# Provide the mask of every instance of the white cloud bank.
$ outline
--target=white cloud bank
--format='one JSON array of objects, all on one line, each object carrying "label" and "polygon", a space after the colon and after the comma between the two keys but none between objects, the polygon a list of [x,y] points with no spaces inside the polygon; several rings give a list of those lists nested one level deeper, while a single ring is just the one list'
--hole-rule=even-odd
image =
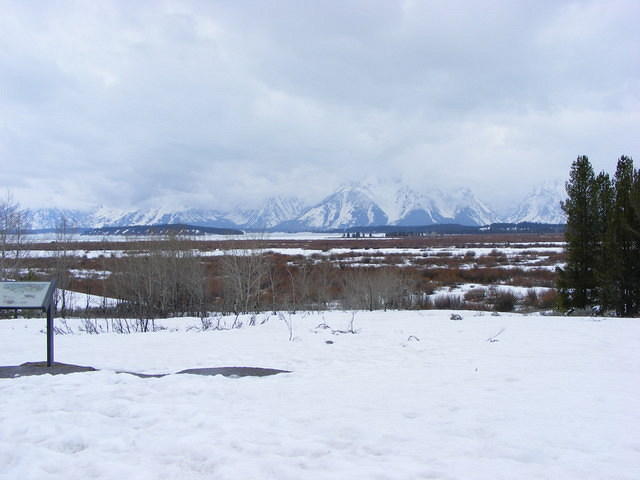
[{"label": "white cloud bank", "polygon": [[640,141],[636,131],[640,121],[640,36],[636,25],[640,7],[636,1],[460,2],[365,1],[329,2],[79,2],[33,3],[3,1],[0,27],[0,187],[11,189],[24,205],[82,206],[95,203],[122,206],[169,202],[213,208],[255,202],[274,194],[295,194],[314,201],[341,182],[372,174],[399,177],[423,191],[430,185],[470,185],[480,197],[499,206],[508,203],[538,182],[567,176],[570,163],[578,154],[589,154],[597,168],[612,169],[619,154],[636,155]]}]

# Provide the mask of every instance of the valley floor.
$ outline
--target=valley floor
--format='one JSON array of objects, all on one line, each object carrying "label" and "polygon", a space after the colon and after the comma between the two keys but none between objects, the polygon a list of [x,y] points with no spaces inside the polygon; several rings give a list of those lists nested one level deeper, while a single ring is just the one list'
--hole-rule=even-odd
[{"label": "valley floor", "polygon": [[[99,372],[0,379],[0,479],[296,479],[635,479],[640,468],[640,409],[640,322],[636,319],[601,319],[460,312],[462,320],[450,321],[451,311],[329,312],[277,316],[257,315],[256,326],[248,326],[251,317],[240,318],[246,326],[234,330],[198,331],[199,319],[184,318],[159,321],[164,331],[124,335],[79,333],[80,321],[67,322],[73,334],[56,336],[56,361],[99,367]],[[43,360],[45,353],[44,319],[0,320],[0,366]],[[138,378],[115,370],[165,374],[193,367],[252,366],[290,370],[294,373],[261,378],[236,378],[172,375],[161,378]]]}]

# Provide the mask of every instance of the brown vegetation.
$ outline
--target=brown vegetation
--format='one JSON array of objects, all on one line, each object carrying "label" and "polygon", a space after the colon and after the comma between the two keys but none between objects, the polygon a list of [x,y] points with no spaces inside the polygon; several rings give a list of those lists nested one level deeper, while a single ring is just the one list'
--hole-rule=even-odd
[{"label": "brown vegetation", "polygon": [[[484,308],[507,309],[521,303],[533,308],[553,305],[553,298],[528,296],[524,299],[500,297],[492,298],[473,290],[458,298],[439,297],[429,298],[435,289],[467,283],[482,285],[553,286],[555,281],[554,265],[564,262],[562,253],[536,250],[543,247],[557,247],[562,235],[461,235],[389,239],[385,238],[307,240],[263,240],[259,239],[206,241],[180,238],[123,242],[80,242],[61,237],[54,242],[28,245],[31,250],[48,252],[46,257],[26,256],[16,261],[23,278],[40,278],[58,276],[70,290],[118,299],[118,307],[107,314],[143,318],[186,314],[203,315],[211,311],[237,313],[264,310],[287,310],[340,308],[361,309],[411,308]],[[298,249],[320,251],[309,255],[277,253],[278,249]],[[390,248],[419,250],[391,252],[380,250]]]}]

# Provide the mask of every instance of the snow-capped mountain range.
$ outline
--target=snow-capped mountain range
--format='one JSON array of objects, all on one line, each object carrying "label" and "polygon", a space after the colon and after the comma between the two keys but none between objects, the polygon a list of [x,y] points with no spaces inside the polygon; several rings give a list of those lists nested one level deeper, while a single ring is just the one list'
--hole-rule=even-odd
[{"label": "snow-capped mountain range", "polygon": [[173,208],[163,207],[127,210],[98,207],[88,211],[66,210],[53,208],[27,210],[27,216],[31,229],[49,229],[59,227],[63,218],[68,226],[91,228],[110,226],[171,224],[179,223],[212,227],[293,231],[335,229],[363,226],[395,225],[404,226],[441,224],[482,225],[498,222],[510,222],[565,223],[564,215],[559,204],[565,197],[563,185],[558,183],[542,185],[531,191],[509,215],[499,216],[489,207],[476,198],[469,188],[448,192],[432,189],[427,192],[418,192],[397,181],[387,180],[345,184],[315,205],[307,206],[299,199],[294,197],[271,197],[258,209],[237,208],[229,211],[211,209]]},{"label": "snow-capped mountain range", "polygon": [[352,183],[345,185],[319,203],[305,210],[301,215],[284,223],[283,228],[295,230],[308,229],[334,229],[358,226],[387,225],[428,225],[440,223],[456,223],[464,225],[484,225],[497,221],[497,216],[467,189],[447,195],[439,190],[430,190],[428,195],[417,192],[398,182],[389,181],[385,182]]}]

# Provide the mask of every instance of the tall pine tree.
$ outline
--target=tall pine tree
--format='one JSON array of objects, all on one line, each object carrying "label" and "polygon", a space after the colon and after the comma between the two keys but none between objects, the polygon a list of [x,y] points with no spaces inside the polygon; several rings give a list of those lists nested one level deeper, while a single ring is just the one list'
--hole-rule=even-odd
[{"label": "tall pine tree", "polygon": [[567,217],[566,240],[566,254],[567,266],[559,271],[559,287],[561,299],[566,306],[584,308],[592,303],[594,299],[596,286],[596,258],[594,254],[599,248],[598,230],[599,232],[594,172],[587,156],[580,156],[572,164],[569,180],[566,184],[567,200],[562,202],[561,206]]},{"label": "tall pine tree", "polygon": [[583,155],[573,162],[569,180],[566,185],[568,199],[561,205],[567,216],[566,245],[567,266],[559,271],[558,286],[564,306],[582,308],[592,305],[598,305],[605,311],[613,308],[619,316],[637,315],[640,311],[640,172],[634,169],[632,158],[624,156],[620,157],[613,180],[604,172],[594,177],[593,170],[587,158]]},{"label": "tall pine tree", "polygon": [[611,223],[615,191],[611,178],[606,172],[602,172],[596,176],[594,190],[596,214],[596,230],[598,241],[594,252],[596,289],[593,301],[601,306],[601,311],[605,311],[613,307],[615,303],[616,293],[613,282],[614,270],[609,253],[614,243],[614,237],[612,233]]},{"label": "tall pine tree", "polygon": [[618,315],[630,316],[638,313],[638,295],[639,291],[638,278],[638,271],[640,267],[638,236],[638,209],[634,203],[637,196],[638,172],[634,170],[633,162],[630,157],[622,156],[618,161],[616,172],[614,178],[614,194],[613,203],[609,225],[609,242],[605,251],[605,256],[611,271],[610,277],[614,293],[613,305]]}]

